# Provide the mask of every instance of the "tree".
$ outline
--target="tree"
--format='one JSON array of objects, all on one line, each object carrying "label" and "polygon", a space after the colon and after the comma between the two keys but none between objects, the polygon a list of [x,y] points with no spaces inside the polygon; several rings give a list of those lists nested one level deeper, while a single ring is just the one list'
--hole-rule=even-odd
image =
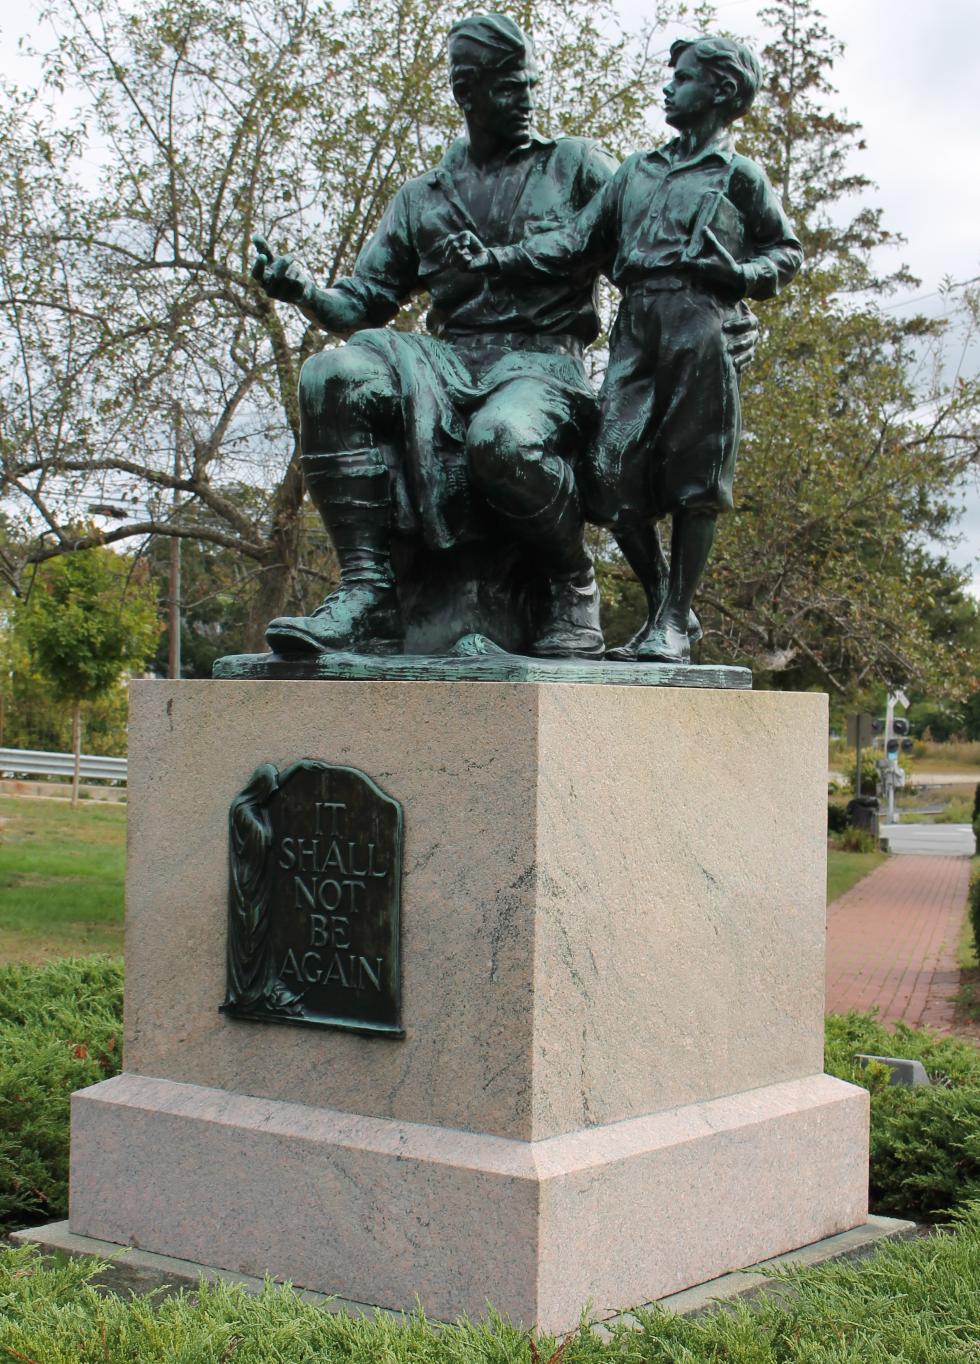
[{"label": "tree", "polygon": [[[259,647],[265,622],[291,604],[305,612],[335,582],[330,544],[303,510],[295,394],[299,364],[329,340],[251,285],[249,236],[258,229],[305,260],[324,284],[346,271],[399,183],[435,163],[460,126],[444,73],[444,31],[468,3],[424,0],[166,0],[152,9],[111,0],[51,0],[60,38],[48,57],[48,82],[71,88],[82,106],[78,121],[59,128],[38,99],[11,91],[0,108],[0,477],[7,504],[19,508],[30,533],[0,556],[0,573],[18,591],[32,565],[94,543],[174,536],[237,560],[235,610],[247,605],[245,631],[229,647]],[[977,382],[932,367],[944,339],[934,322],[893,317],[886,297],[912,283],[905,271],[876,272],[877,252],[896,241],[872,207],[842,218],[848,198],[870,187],[852,167],[861,129],[833,108],[830,76],[839,48],[811,0],[779,0],[765,11],[773,35],[764,55],[768,82],[739,141],[769,168],[803,237],[809,263],[784,296],[758,309],[764,332],[758,362],[743,378],[745,433],[733,515],[723,519],[702,599],[706,659],[751,663],[762,684],[827,687],[837,696],[900,681],[943,695],[961,692],[973,662],[962,630],[935,637],[923,614],[961,582],[922,542],[951,532],[951,494],[979,452]],[[646,118],[663,78],[663,31],[683,6],[660,0],[646,32],[630,39],[602,3],[532,0],[503,7],[535,32],[544,65],[540,124],[551,131],[589,134],[620,152],[649,142]],[[628,635],[642,599],[607,537],[597,536],[611,640]],[[98,190],[82,183],[81,165],[101,158]],[[966,291],[962,326],[976,327],[979,299]],[[420,326],[424,299],[400,314],[398,327]],[[95,506],[106,516],[78,540],[75,528]]]},{"label": "tree", "polygon": [[[945,338],[939,325],[920,317],[896,318],[884,304],[889,291],[914,284],[903,269],[883,278],[874,272],[875,251],[895,242],[875,209],[863,208],[842,225],[848,195],[869,188],[867,179],[850,171],[851,154],[860,148],[858,125],[828,110],[829,74],[840,49],[811,0],[779,0],[761,12],[774,34],[764,53],[766,85],[741,141],[770,171],[808,252],[803,274],[777,299],[758,308],[764,332],[758,362],[743,376],[744,432],[736,483],[736,512],[723,521],[702,596],[710,657],[750,660],[764,681],[852,694],[875,683],[928,686],[936,695],[958,695],[976,672],[976,634],[933,631],[934,602],[959,590],[964,578],[922,545],[951,533],[953,495],[970,466],[980,463],[980,383],[957,374],[945,379],[931,362]],[[977,327],[977,298],[964,296],[965,326]]]},{"label": "tree", "polygon": [[[152,535],[185,537],[238,553],[254,573],[246,644],[258,646],[265,623],[295,601],[303,611],[333,583],[335,564],[324,539],[304,536],[296,390],[302,360],[329,341],[291,310],[278,309],[250,279],[251,235],[258,230],[304,259],[323,284],[348,270],[399,184],[435,164],[461,125],[445,73],[444,34],[467,0],[243,0],[171,0],[135,8],[118,0],[52,0],[60,39],[46,58],[49,85],[70,88],[83,105],[77,125],[55,132],[37,100],[11,95],[0,118],[6,153],[0,172],[0,302],[7,330],[0,340],[0,407],[5,493],[17,499],[37,532],[22,558],[0,566],[16,588],[25,565],[75,550],[74,526],[92,505],[119,509],[117,524],[83,537],[82,546]],[[556,132],[585,132],[621,149],[639,140],[663,70],[651,34],[683,7],[659,0],[646,33],[633,40],[620,33],[610,5],[583,0],[527,0],[506,7],[538,37],[543,62],[542,123]],[[81,188],[79,167],[96,143],[104,161],[98,189]],[[221,489],[246,482],[263,493],[247,509]],[[396,325],[419,326],[420,305],[406,309]]]},{"label": "tree", "polygon": [[99,546],[49,560],[36,571],[28,594],[18,603],[14,615],[14,631],[57,700],[72,706],[72,745],[74,757],[72,803],[77,805],[81,743],[81,703],[102,698],[116,685],[125,669],[142,667],[155,646],[159,632],[154,591],[144,570],[122,555]]},{"label": "tree", "polygon": [[[250,561],[233,550],[206,540],[180,540],[181,552],[180,583],[181,677],[210,678],[215,659],[238,650],[246,633],[258,573]],[[172,587],[171,556],[175,541],[165,536],[154,536],[148,541],[143,556],[156,587],[161,615],[168,614]],[[307,546],[323,542],[323,554],[330,552],[322,525],[313,508],[304,507],[302,537]],[[244,511],[255,510],[257,491],[241,485],[222,487],[222,495],[238,503]],[[151,666],[154,673],[167,676],[170,664],[170,619]]]}]

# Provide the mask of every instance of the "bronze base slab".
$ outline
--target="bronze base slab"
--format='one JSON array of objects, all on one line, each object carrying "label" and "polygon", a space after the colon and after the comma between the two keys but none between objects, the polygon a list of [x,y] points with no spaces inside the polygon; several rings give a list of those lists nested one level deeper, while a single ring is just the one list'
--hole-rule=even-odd
[{"label": "bronze base slab", "polygon": [[752,688],[752,674],[749,668],[731,666],[634,662],[581,659],[546,659],[508,653],[479,634],[463,637],[447,655],[371,655],[337,652],[283,656],[272,653],[230,655],[216,660],[213,666],[214,679],[424,681],[555,682],[748,690]]}]

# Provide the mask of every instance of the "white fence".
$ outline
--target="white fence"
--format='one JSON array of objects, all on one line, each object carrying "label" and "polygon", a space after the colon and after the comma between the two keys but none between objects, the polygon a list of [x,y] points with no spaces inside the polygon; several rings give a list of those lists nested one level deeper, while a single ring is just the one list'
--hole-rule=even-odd
[{"label": "white fence", "polygon": [[[8,748],[0,748],[0,776],[50,776],[71,777],[74,769],[74,759],[73,754]],[[96,756],[82,754],[80,758],[80,776],[82,780],[107,779],[123,782],[127,780],[127,759],[120,757]]]}]

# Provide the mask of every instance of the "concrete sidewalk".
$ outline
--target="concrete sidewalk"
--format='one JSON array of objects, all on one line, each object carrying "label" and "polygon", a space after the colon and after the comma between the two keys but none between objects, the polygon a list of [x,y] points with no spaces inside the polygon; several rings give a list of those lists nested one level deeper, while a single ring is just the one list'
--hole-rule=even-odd
[{"label": "concrete sidewalk", "polygon": [[900,1020],[914,1027],[925,1026],[944,1032],[951,1028],[959,979],[957,952],[963,922],[971,864],[968,857],[894,855],[828,907],[826,1012],[868,1011],[877,1005],[881,1022],[891,1025]]}]

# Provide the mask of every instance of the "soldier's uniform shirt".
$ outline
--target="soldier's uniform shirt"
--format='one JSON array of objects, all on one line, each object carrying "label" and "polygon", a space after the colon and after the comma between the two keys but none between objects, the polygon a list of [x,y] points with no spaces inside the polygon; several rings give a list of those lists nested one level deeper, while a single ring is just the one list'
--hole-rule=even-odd
[{"label": "soldier's uniform shirt", "polygon": [[[486,243],[505,246],[569,221],[610,183],[618,164],[591,141],[577,138],[547,139],[533,134],[530,143],[483,172],[469,161],[467,141],[461,139],[450,148],[439,167],[401,187],[349,276],[335,284],[360,328],[347,344],[367,347],[386,362],[401,399],[403,429],[399,446],[384,449],[393,478],[400,530],[421,534],[431,548],[445,548],[486,533],[485,510],[472,495],[465,450],[468,417],[491,395],[515,380],[532,380],[522,391],[522,427],[533,447],[528,454],[553,453],[570,460],[589,443],[597,420],[597,399],[584,368],[581,350],[597,336],[596,275],[587,271],[511,282],[466,271],[451,262],[447,249],[448,238],[468,229]],[[431,297],[426,336],[385,326],[411,296],[425,290]]]}]

